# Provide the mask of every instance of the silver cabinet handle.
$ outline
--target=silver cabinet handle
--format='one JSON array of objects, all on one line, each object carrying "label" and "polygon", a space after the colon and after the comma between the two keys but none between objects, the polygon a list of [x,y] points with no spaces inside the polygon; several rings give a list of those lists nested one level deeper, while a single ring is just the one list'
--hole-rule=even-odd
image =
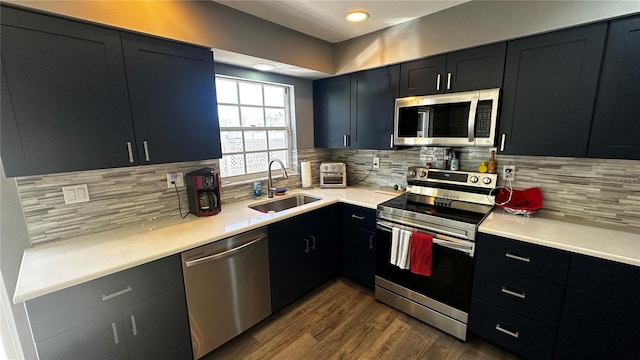
[{"label": "silver cabinet handle", "polygon": [[131,315],[130,317],[132,329],[133,336],[137,336],[138,332],[137,330],[137,326],[135,318],[135,315]]},{"label": "silver cabinet handle", "polygon": [[102,301],[107,301],[114,298],[122,295],[132,291],[133,290],[131,286],[127,286],[125,289],[118,291],[108,295],[102,295]]},{"label": "silver cabinet handle", "polygon": [[344,147],[346,147],[350,145],[350,138],[349,140],[350,135],[345,134],[343,137],[343,143]]},{"label": "silver cabinet handle", "polygon": [[517,297],[521,299],[525,299],[526,295],[525,293],[521,292],[517,292],[509,289],[503,286],[501,289],[501,292],[512,296]]},{"label": "silver cabinet handle", "polygon": [[255,239],[242,245],[226,251],[219,253],[192,260],[186,261],[185,263],[186,267],[195,266],[207,262],[211,261],[216,260],[230,256],[250,246],[251,246],[267,237],[265,234]]},{"label": "silver cabinet handle", "polygon": [[452,73],[450,71],[447,75],[447,90],[449,90],[450,89]]},{"label": "silver cabinet handle", "polygon": [[112,327],[114,343],[117,344],[119,344],[119,339],[117,331],[117,327],[115,322],[112,322]]},{"label": "silver cabinet handle", "polygon": [[132,149],[132,144],[131,142],[127,142],[127,146],[129,161],[130,163],[134,163],[134,161]]},{"label": "silver cabinet handle", "polygon": [[436,90],[438,91],[440,90],[441,74],[439,73],[437,74],[436,85]]},{"label": "silver cabinet handle", "polygon": [[393,148],[394,144],[394,134],[392,134],[394,133],[390,134],[390,148]]},{"label": "silver cabinet handle", "polygon": [[504,150],[506,137],[506,133],[503,133],[501,136],[501,142],[500,151],[503,152]]},{"label": "silver cabinet handle", "polygon": [[305,238],[304,237],[305,244],[306,246],[304,251],[306,252],[304,253],[309,253],[309,239]]},{"label": "silver cabinet handle", "polygon": [[373,250],[374,246],[373,245],[373,240],[375,236],[376,235],[370,235],[369,240],[369,250]]},{"label": "silver cabinet handle", "polygon": [[148,163],[150,161],[149,152],[148,143],[145,139],[145,141],[143,141],[143,145],[145,154],[145,159]]},{"label": "silver cabinet handle", "polygon": [[507,252],[505,255],[506,257],[520,261],[528,263],[530,263],[530,258],[528,257],[524,257]]},{"label": "silver cabinet handle", "polygon": [[353,213],[351,217],[356,219],[359,220],[363,220],[366,218],[363,216],[359,216],[354,214]]},{"label": "silver cabinet handle", "polygon": [[316,250],[316,240],[315,236],[310,236],[310,237],[312,241],[311,249],[314,250]]},{"label": "silver cabinet handle", "polygon": [[495,329],[503,333],[513,337],[517,339],[518,337],[519,339],[519,332],[515,332],[505,329],[500,325],[502,324],[496,324],[496,325]]}]

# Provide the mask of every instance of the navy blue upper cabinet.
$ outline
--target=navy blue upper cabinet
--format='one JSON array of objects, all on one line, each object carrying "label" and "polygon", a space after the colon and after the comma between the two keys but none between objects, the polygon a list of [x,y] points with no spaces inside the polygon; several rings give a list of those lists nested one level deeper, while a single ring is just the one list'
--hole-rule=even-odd
[{"label": "navy blue upper cabinet", "polygon": [[317,80],[313,82],[314,94],[314,135],[315,147],[341,149],[374,149],[389,150],[392,146],[394,101],[398,94],[399,71],[398,65],[394,65],[325,79]]},{"label": "navy blue upper cabinet", "polygon": [[344,75],[335,77],[313,81],[314,134],[314,147],[339,149],[340,148],[348,148],[348,138],[351,132],[350,121],[350,75]]},{"label": "navy blue upper cabinet", "polygon": [[602,71],[594,116],[588,155],[590,157],[635,159],[640,159],[640,116],[638,112],[638,104],[640,104],[640,17],[617,20],[611,23]]},{"label": "navy blue upper cabinet", "polygon": [[16,176],[124,166],[129,165],[127,143],[135,144],[134,134],[127,92],[127,83],[122,55],[120,35],[117,31],[2,6],[1,14],[2,74],[1,154],[6,176]]},{"label": "navy blue upper cabinet", "polygon": [[221,158],[221,151],[215,89],[215,76],[212,52],[208,49],[147,37],[123,33],[122,42],[137,143],[138,163],[143,164],[151,164]]},{"label": "navy blue upper cabinet", "polygon": [[607,28],[606,22],[593,25],[569,29],[512,41],[508,43],[502,96],[500,124],[500,150],[507,154],[563,156],[586,157],[589,138],[589,134]]},{"label": "navy blue upper cabinet", "polygon": [[494,44],[482,46],[404,63],[400,67],[400,96],[426,95],[449,92],[456,92],[490,88],[498,88],[502,86],[506,47],[506,43],[502,42]]},{"label": "navy blue upper cabinet", "polygon": [[351,149],[369,149],[388,150],[393,147],[392,140],[394,117],[394,109],[395,99],[398,95],[399,68],[397,65],[358,72],[351,75],[351,128],[350,145]]},{"label": "navy blue upper cabinet", "polygon": [[118,167],[143,164],[207,159],[221,157],[212,54],[208,49],[119,32],[115,30],[14,8],[2,5],[2,103],[1,154],[6,176],[19,176]]}]

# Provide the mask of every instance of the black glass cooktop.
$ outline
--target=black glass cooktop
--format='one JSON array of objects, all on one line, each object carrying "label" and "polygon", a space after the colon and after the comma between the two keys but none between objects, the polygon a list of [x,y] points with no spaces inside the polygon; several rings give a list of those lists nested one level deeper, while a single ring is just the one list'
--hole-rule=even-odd
[{"label": "black glass cooktop", "polygon": [[486,215],[486,213],[479,213],[441,206],[436,206],[408,201],[408,195],[404,194],[382,203],[378,205],[378,209],[385,211],[384,207],[389,208],[413,212],[427,216],[433,216],[466,223],[470,224],[479,225]]}]

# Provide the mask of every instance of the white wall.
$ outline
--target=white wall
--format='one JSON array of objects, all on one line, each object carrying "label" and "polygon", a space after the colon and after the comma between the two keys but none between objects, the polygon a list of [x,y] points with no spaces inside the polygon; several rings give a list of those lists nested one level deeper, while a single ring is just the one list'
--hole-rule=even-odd
[{"label": "white wall", "polygon": [[640,1],[481,1],[475,0],[446,10],[340,43],[335,44],[335,67],[338,74],[400,62],[471,47],[530,35],[640,12]]},{"label": "white wall", "polygon": [[211,1],[185,1],[175,0],[147,1],[91,0],[63,1],[1,0],[5,2],[83,20],[200,45],[208,47],[280,62],[326,73],[333,73],[333,51],[332,44],[297,32]]}]

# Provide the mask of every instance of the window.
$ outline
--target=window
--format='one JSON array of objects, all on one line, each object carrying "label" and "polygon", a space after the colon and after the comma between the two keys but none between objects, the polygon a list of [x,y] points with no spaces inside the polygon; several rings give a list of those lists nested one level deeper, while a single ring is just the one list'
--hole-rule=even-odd
[{"label": "window", "polygon": [[222,150],[222,158],[220,162],[220,172],[222,178],[238,180],[252,179],[264,174],[267,170],[269,161],[275,158],[280,159],[288,169],[291,163],[290,116],[290,86],[219,76],[216,76],[216,86]]}]

